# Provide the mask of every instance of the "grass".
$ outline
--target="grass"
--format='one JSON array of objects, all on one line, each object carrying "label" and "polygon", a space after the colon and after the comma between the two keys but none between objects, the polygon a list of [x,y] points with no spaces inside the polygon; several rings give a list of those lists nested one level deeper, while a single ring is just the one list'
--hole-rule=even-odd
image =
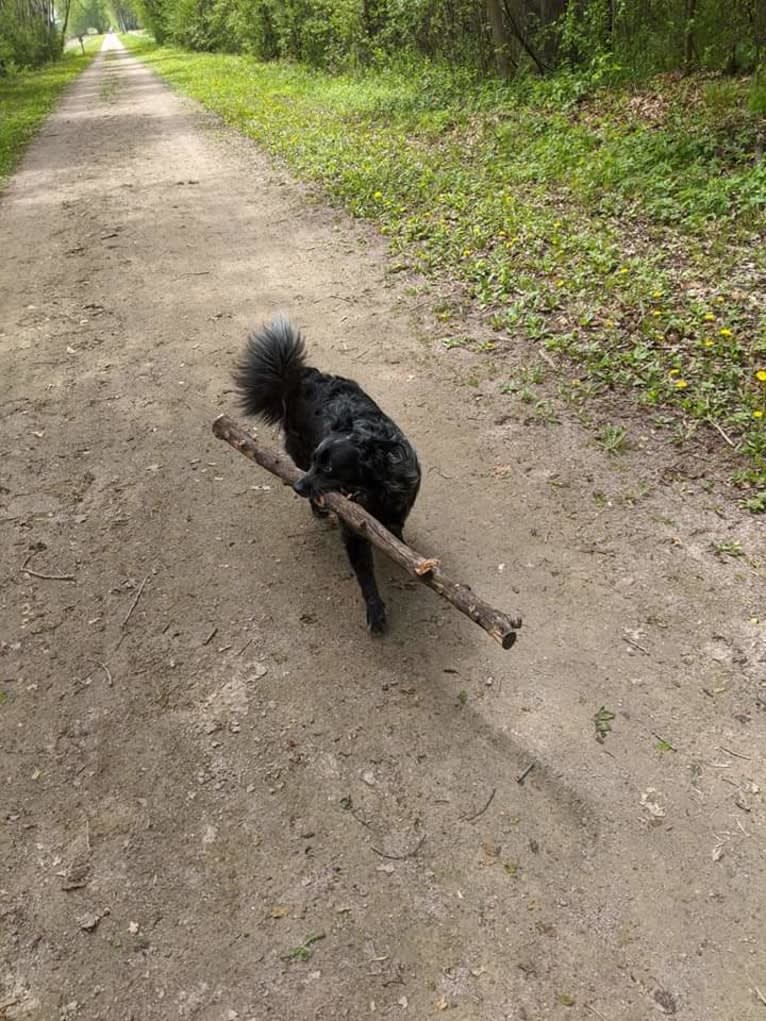
[{"label": "grass", "polygon": [[14,169],[25,148],[53,107],[63,89],[88,66],[101,44],[101,37],[91,37],[86,42],[86,53],[69,51],[58,61],[36,70],[15,72],[5,77],[0,77],[0,189]]},{"label": "grass", "polygon": [[[748,81],[697,76],[680,81],[663,76],[639,88],[618,87],[584,98],[566,77],[507,85],[474,81],[465,73],[424,65],[352,76],[333,76],[290,64],[260,64],[247,57],[187,53],[133,35],[124,41],[175,87],[193,96],[358,216],[371,220],[390,238],[397,265],[461,283],[499,333],[565,355],[576,367],[560,384],[567,397],[578,404],[609,389],[628,394],[654,416],[683,424],[679,435],[689,435],[700,422],[715,426],[714,442],[731,444],[744,456],[738,479],[754,507],[766,489],[766,385],[757,375],[766,371],[766,305],[754,300],[766,272],[766,161],[754,158],[765,118],[748,103]],[[443,322],[458,321],[459,310],[445,302],[436,313]],[[472,344],[459,338],[444,347]],[[514,384],[497,383],[513,394]]]}]

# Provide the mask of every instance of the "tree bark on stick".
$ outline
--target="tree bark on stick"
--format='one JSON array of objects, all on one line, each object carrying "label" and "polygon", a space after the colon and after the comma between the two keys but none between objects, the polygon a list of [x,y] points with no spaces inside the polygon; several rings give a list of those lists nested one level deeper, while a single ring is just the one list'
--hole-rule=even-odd
[{"label": "tree bark on stick", "polygon": [[[343,522],[378,548],[409,573],[439,594],[481,627],[505,649],[510,649],[516,639],[516,632],[522,625],[521,617],[517,614],[506,614],[490,606],[478,597],[470,588],[447,577],[441,570],[438,560],[424,557],[394,536],[376,519],[360,506],[338,493],[331,493],[324,496],[324,505],[335,513]],[[303,474],[286,454],[261,447],[229,417],[221,414],[213,423],[213,433],[251,460],[281,479],[285,485],[293,485]]]}]

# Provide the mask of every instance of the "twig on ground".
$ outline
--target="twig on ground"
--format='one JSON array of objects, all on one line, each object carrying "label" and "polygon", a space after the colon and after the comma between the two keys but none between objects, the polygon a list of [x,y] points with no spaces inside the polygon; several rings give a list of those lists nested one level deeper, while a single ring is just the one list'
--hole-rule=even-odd
[{"label": "twig on ground", "polygon": [[586,1003],[586,1009],[592,1013],[596,1017],[600,1019],[600,1021],[607,1021],[607,1018],[598,1010],[594,1007]]},{"label": "twig on ground", "polygon": [[107,677],[107,681],[109,686],[113,686],[113,679],[110,671],[106,664],[100,661],[95,661],[100,668],[104,671]]},{"label": "twig on ground", "polygon": [[212,640],[218,632],[218,628],[216,625],[209,634],[203,641],[202,645],[207,646]]},{"label": "twig on ground", "polygon": [[353,807],[350,809],[350,813],[355,819],[357,821],[366,828],[370,829],[372,828],[370,824],[363,817],[359,815],[357,811]]},{"label": "twig on ground", "polygon": [[379,849],[373,846],[372,847],[373,852],[383,858],[391,860],[404,860],[415,856],[420,849],[426,839],[426,835],[424,833],[415,847],[410,851],[402,855],[395,855],[386,853]]},{"label": "twig on ground", "polygon": [[471,815],[461,817],[461,820],[469,822],[473,821],[485,813],[491,804],[496,794],[496,788],[493,788],[484,806],[478,811]]},{"label": "twig on ground", "polygon": [[557,366],[553,359],[548,353],[541,349],[537,353],[553,370],[557,371]]},{"label": "twig on ground", "polygon": [[44,580],[50,580],[74,582],[76,577],[71,574],[49,574],[36,571],[27,566],[30,560],[40,551],[36,550],[29,554],[22,565],[21,571],[26,574]]},{"label": "twig on ground", "polygon": [[721,436],[730,447],[736,449],[736,444],[728,435],[719,424],[712,420],[708,419],[709,423],[718,431]]},{"label": "twig on ground", "polygon": [[128,612],[120,625],[124,628],[127,624],[137,605],[145,586],[149,579],[149,574],[144,579],[139,588]]},{"label": "twig on ground", "polygon": [[517,778],[517,784],[523,785],[527,777],[531,772],[536,764],[533,760]]},{"label": "twig on ground", "polygon": [[740,753],[736,752],[729,748],[724,746],[719,746],[719,749],[724,752],[733,756],[733,757],[749,761],[751,758],[750,756]]},{"label": "twig on ground", "polygon": [[629,637],[625,635],[622,635],[622,640],[633,647],[640,651],[646,655],[650,655],[649,651],[639,643]]}]

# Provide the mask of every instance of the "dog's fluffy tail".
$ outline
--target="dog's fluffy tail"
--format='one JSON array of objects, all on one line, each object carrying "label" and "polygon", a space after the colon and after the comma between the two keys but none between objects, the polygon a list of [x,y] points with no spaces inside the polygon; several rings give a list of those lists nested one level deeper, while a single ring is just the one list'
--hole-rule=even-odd
[{"label": "dog's fluffy tail", "polygon": [[300,384],[305,368],[305,344],[300,332],[285,318],[275,318],[271,324],[250,335],[242,358],[234,374],[242,408],[248,414],[258,416],[270,425],[284,421],[287,403]]}]

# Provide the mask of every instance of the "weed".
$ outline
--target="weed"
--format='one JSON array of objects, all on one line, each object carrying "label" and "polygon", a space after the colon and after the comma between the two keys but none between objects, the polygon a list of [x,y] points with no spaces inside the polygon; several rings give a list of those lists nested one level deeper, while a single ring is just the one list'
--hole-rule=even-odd
[{"label": "weed", "polygon": [[762,513],[766,512],[766,489],[764,489],[743,501],[744,508],[754,514]]},{"label": "weed", "polygon": [[289,949],[284,955],[285,959],[304,962],[310,960],[314,952],[314,945],[319,941],[326,937],[325,932],[308,936],[301,945]]},{"label": "weed", "polygon": [[593,717],[596,733],[596,740],[600,743],[604,743],[606,736],[611,730],[611,723],[615,718],[615,714],[602,706]]},{"label": "weed", "polygon": [[723,541],[712,544],[712,548],[715,554],[720,558],[726,557],[733,558],[739,558],[744,556],[744,551],[741,545],[738,541]]},{"label": "weed", "polygon": [[500,386],[500,392],[504,394],[520,394],[525,402],[530,402],[534,399],[532,393],[529,389],[529,386],[537,385],[543,382],[545,374],[543,369],[539,366],[535,365],[523,368],[516,376]]},{"label": "weed", "polygon": [[627,433],[625,427],[609,424],[602,428],[597,437],[599,445],[609,454],[615,454],[624,452],[627,444]]}]

